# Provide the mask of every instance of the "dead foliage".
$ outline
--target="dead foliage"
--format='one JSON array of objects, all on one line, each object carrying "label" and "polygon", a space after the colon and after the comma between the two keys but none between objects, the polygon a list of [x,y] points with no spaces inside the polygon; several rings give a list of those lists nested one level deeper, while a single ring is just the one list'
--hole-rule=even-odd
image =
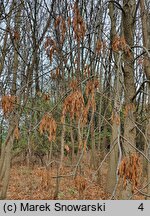
[{"label": "dead foliage", "polygon": [[43,116],[43,117],[40,124],[39,129],[39,130],[41,134],[41,135],[46,132],[48,133],[48,137],[49,141],[54,141],[56,137],[56,133],[57,125],[55,120],[52,116],[47,113]]},{"label": "dead foliage", "polygon": [[126,41],[124,37],[115,36],[112,42],[112,50],[116,52],[120,51],[124,51],[126,55],[127,54],[130,58],[131,55],[131,52],[128,45],[127,45]]},{"label": "dead foliage", "polygon": [[10,113],[14,110],[17,99],[17,97],[13,95],[6,95],[2,96],[1,102],[4,115],[6,115]]},{"label": "dead foliage", "polygon": [[125,157],[124,158],[121,163],[119,169],[118,174],[123,180],[123,187],[126,188],[128,180],[129,181],[130,181],[132,185],[132,191],[134,192],[136,187],[137,187],[139,182],[139,178],[142,172],[141,162],[139,158],[138,154],[135,153]]},{"label": "dead foliage", "polygon": [[78,9],[78,4],[79,3],[75,2],[73,10],[74,14],[73,23],[73,29],[75,34],[75,38],[78,42],[79,41],[83,39],[85,35],[86,29],[85,23],[81,15],[80,14],[79,7]]}]

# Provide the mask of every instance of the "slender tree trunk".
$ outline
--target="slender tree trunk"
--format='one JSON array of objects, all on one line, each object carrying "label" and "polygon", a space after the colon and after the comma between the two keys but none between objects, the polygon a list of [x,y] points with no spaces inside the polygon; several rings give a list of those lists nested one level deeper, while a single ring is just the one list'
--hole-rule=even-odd
[{"label": "slender tree trunk", "polygon": [[[150,159],[150,108],[149,110],[150,104],[150,58],[147,56],[145,56],[144,67],[144,72],[148,81],[148,96],[147,109],[147,114],[148,118],[146,124],[146,139],[147,139],[145,144],[146,154],[149,159]],[[141,13],[142,27],[143,41],[143,45],[148,51],[150,48],[150,11],[147,15],[147,12],[145,8],[144,1],[140,0]],[[150,163],[148,163],[148,182],[150,182]],[[150,194],[150,185],[149,183],[147,190],[148,194]],[[148,147],[147,145],[148,143]]]},{"label": "slender tree trunk", "polygon": [[60,171],[63,166],[64,152],[65,138],[65,133],[66,129],[65,124],[65,117],[63,123],[62,128],[61,141],[61,156],[59,170]]},{"label": "slender tree trunk", "polygon": [[[134,152],[134,150],[129,143],[129,142],[134,146],[136,145],[135,138],[136,138],[136,134],[135,121],[136,120],[135,113],[135,102],[131,100],[135,94],[134,72],[134,65],[133,58],[134,60],[133,54],[130,50],[134,43],[134,19],[135,9],[136,4],[135,0],[124,0],[123,3],[123,11],[124,9],[123,18],[123,27],[124,37],[126,42],[129,47],[129,49],[127,53],[125,50],[124,59],[124,80],[125,88],[124,92],[125,96],[125,111],[126,109],[124,120],[124,138],[125,138],[123,146],[125,151],[126,155],[130,156],[130,154]],[[132,193],[131,190],[131,186],[129,182],[126,188],[127,189],[123,189],[121,199],[126,199],[130,197]]]},{"label": "slender tree trunk", "polygon": [[72,164],[74,162],[74,158],[75,148],[75,143],[73,130],[72,125],[73,127],[73,121],[71,118],[70,123],[71,126],[70,129],[71,142],[72,148]]},{"label": "slender tree trunk", "polygon": [[16,124],[17,120],[16,117],[13,113],[10,119],[10,122],[8,134],[6,138],[6,139],[5,143],[3,143],[1,151],[0,164],[0,181],[1,185],[0,192],[0,199],[5,199],[8,187],[9,181],[10,171],[11,157],[11,153],[14,141],[14,130],[17,123]]},{"label": "slender tree trunk", "polygon": [[91,122],[91,129],[90,127],[91,133],[91,164],[92,166],[91,167],[95,168],[96,166],[96,153],[95,142],[95,138],[94,123],[94,110],[92,107]]},{"label": "slender tree trunk", "polygon": [[[119,59],[117,55],[118,54],[114,54],[115,64],[116,62],[117,67],[115,67],[116,71],[116,74],[114,86],[115,95],[114,100],[114,107],[112,115],[112,132],[110,148],[112,148],[113,145],[115,145],[110,155],[108,171],[107,184],[107,191],[110,193],[112,193],[114,189],[116,182],[116,173],[118,157],[118,136],[120,136],[120,92],[121,88],[120,77],[121,70],[120,72],[121,57],[121,55]],[[111,20],[111,33],[110,31],[111,39],[111,45],[114,38],[116,35],[116,17],[114,17],[114,7],[113,3],[110,2],[109,5],[109,13]]]}]

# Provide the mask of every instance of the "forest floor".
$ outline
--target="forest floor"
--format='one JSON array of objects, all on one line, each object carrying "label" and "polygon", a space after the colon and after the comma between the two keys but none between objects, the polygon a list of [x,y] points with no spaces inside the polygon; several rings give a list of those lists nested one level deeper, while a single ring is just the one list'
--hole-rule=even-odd
[{"label": "forest floor", "polygon": [[[10,181],[7,195],[7,199],[14,200],[52,200],[56,199],[65,200],[76,200],[80,199],[91,200],[105,200],[110,199],[111,195],[105,192],[107,172],[107,164],[105,164],[101,172],[101,178],[99,183],[98,180],[93,181],[92,178],[93,170],[89,167],[84,167],[84,171],[82,174],[78,175],[76,179],[73,178],[73,176],[70,176],[71,172],[71,168],[69,166],[62,169],[59,179],[58,177],[57,170],[57,166],[53,166],[48,172],[45,167],[40,167],[36,164],[34,167],[30,167],[23,165],[13,165],[11,169]],[[144,199],[144,197],[138,195],[134,195],[133,199]],[[59,188],[57,187],[59,181]]]}]

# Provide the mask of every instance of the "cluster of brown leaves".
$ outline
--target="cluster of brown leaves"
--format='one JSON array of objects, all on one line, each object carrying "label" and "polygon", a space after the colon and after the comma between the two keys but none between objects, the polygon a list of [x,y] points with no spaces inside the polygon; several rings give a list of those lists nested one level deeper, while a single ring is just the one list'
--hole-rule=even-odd
[{"label": "cluster of brown leaves", "polygon": [[59,31],[60,38],[60,42],[62,45],[65,39],[66,29],[66,24],[64,18],[62,16],[58,16],[55,21],[54,28],[55,26],[55,29]]},{"label": "cluster of brown leaves", "polygon": [[86,30],[86,27],[82,17],[80,14],[78,6],[78,5],[77,1],[74,5],[73,11],[74,11],[73,26],[74,31],[75,35],[75,40],[76,38],[78,42],[79,41],[84,38]]},{"label": "cluster of brown leaves", "polygon": [[130,104],[126,104],[124,111],[124,114],[126,117],[130,115],[130,113],[134,112],[135,110],[135,105],[132,103],[128,103]]},{"label": "cluster of brown leaves", "polygon": [[99,81],[96,79],[92,80],[90,80],[87,82],[85,92],[87,97],[89,97],[87,105],[88,109],[91,107],[92,107],[92,109],[96,110],[96,105],[95,96],[95,92],[99,85]]},{"label": "cluster of brown leaves", "polygon": [[55,41],[50,37],[47,37],[44,45],[47,55],[49,56],[50,62],[52,62],[53,55],[55,51],[58,52],[58,48]]},{"label": "cluster of brown leaves", "polygon": [[97,88],[99,84],[98,80],[94,79],[95,80],[90,80],[87,82],[85,91],[87,98],[88,96],[88,101],[86,105],[85,104],[83,95],[81,91],[78,87],[78,82],[77,80],[73,80],[70,84],[72,91],[66,98],[64,101],[63,107],[62,118],[62,124],[64,121],[65,117],[67,113],[69,113],[71,118],[72,119],[76,118],[76,120],[80,120],[81,125],[85,125],[87,122],[88,113],[90,108],[94,109],[95,111],[96,107],[95,96],[95,91]]},{"label": "cluster of brown leaves", "polygon": [[[67,30],[66,26],[66,22],[64,18],[62,17],[64,16],[57,16],[55,21],[54,24],[55,31],[57,32],[57,40],[52,39],[49,35],[48,37],[47,35],[46,40],[44,44],[44,47],[48,56],[50,60],[51,63],[52,61],[52,60],[54,53],[59,53],[60,49],[60,45],[62,46],[65,40],[66,32]],[[66,62],[67,62],[67,59],[64,58],[63,61]],[[58,45],[59,43],[59,47]],[[71,23],[71,20],[70,21]]]},{"label": "cluster of brown leaves", "polygon": [[117,52],[120,51],[124,51],[129,57],[130,55],[130,51],[128,46],[126,42],[124,37],[121,37],[118,36],[114,37],[114,38],[112,42],[112,47],[113,51]]},{"label": "cluster of brown leaves", "polygon": [[13,111],[15,106],[16,100],[17,99],[16,96],[10,95],[4,95],[6,96],[2,96],[1,103],[2,101],[2,107],[4,115],[6,115],[12,112]]},{"label": "cluster of brown leaves", "polygon": [[132,185],[132,190],[134,191],[138,184],[140,175],[141,175],[142,170],[141,163],[139,157],[136,153],[134,153],[129,156],[131,157],[125,157],[122,161],[119,168],[118,173],[118,174],[122,179],[123,177],[123,185],[125,189],[127,185],[127,183],[128,180],[131,181]]},{"label": "cluster of brown leaves", "polygon": [[92,80],[89,80],[86,85],[86,89],[85,92],[87,97],[91,94],[95,93],[95,91],[98,87],[99,85],[99,81],[96,79]]},{"label": "cluster of brown leaves", "polygon": [[49,136],[48,139],[49,137],[49,141],[54,141],[56,138],[56,133],[57,125],[55,120],[51,115],[47,114],[45,114],[42,119],[40,124],[39,129],[40,133],[43,134],[45,132],[47,132]]},{"label": "cluster of brown leaves", "polygon": [[67,112],[70,114],[71,119],[74,119],[76,117],[77,121],[79,119],[82,113],[82,111],[84,107],[84,100],[81,90],[77,89],[77,90],[70,93],[66,98],[63,105],[63,116],[65,116]]}]

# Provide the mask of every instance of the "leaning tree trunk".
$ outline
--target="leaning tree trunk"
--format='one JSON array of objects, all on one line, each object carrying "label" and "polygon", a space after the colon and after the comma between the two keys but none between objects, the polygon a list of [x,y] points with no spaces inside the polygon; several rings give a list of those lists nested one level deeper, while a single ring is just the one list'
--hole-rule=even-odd
[{"label": "leaning tree trunk", "polygon": [[10,122],[8,133],[7,138],[6,136],[6,140],[2,145],[1,151],[0,164],[0,181],[1,185],[0,190],[0,199],[5,199],[8,187],[10,173],[11,155],[13,145],[14,141],[14,131],[17,124],[17,122],[15,117],[16,116],[12,114],[12,115],[9,122]]}]

